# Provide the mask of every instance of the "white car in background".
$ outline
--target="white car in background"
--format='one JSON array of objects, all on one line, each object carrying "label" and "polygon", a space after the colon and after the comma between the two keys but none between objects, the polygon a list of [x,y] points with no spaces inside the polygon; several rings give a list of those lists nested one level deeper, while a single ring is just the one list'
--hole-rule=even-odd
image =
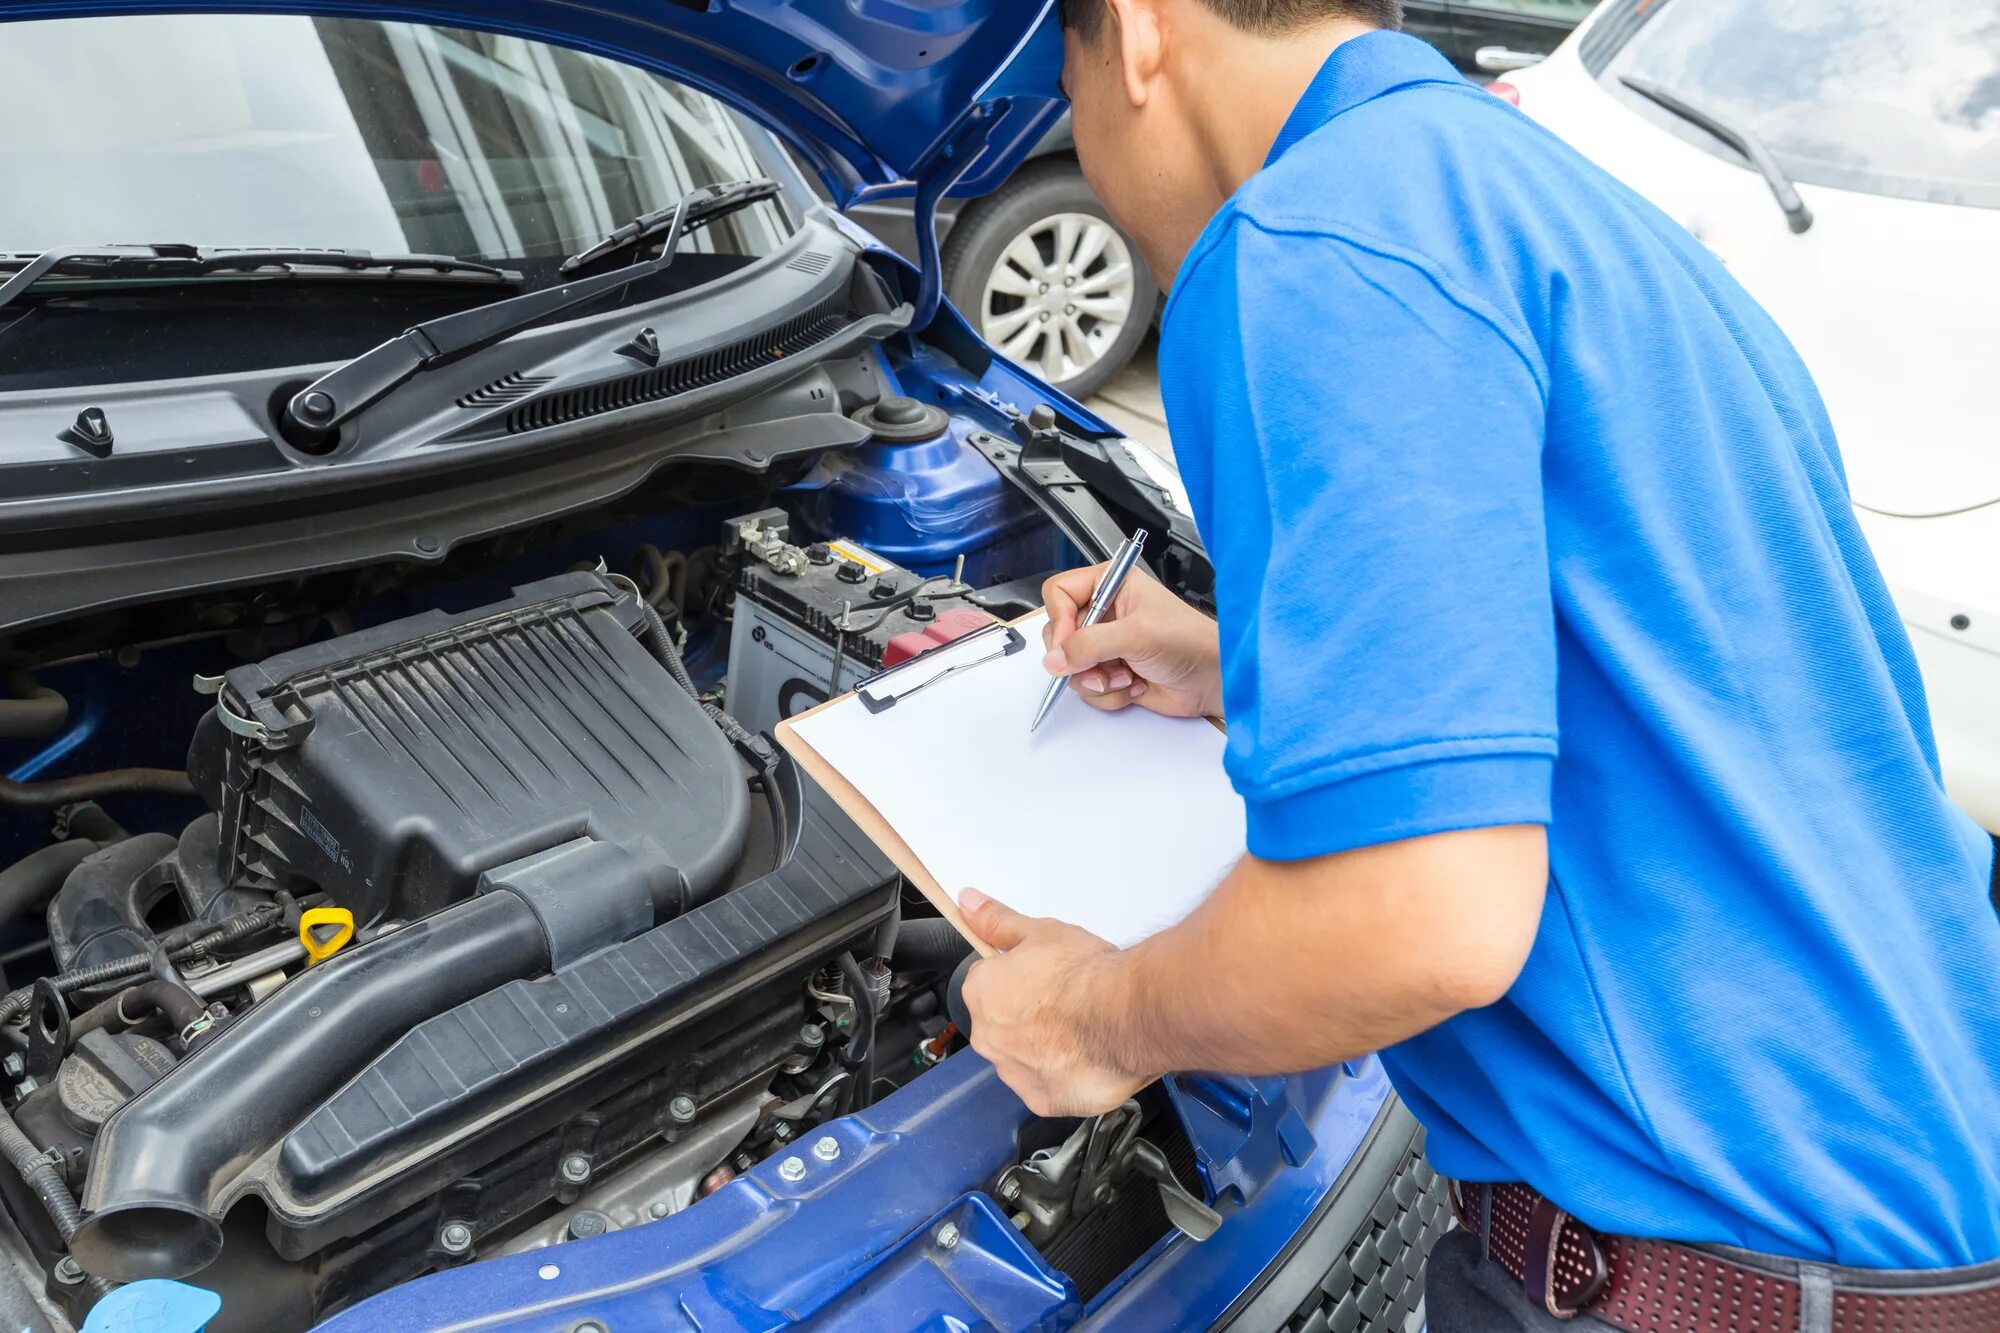
[{"label": "white car in background", "polygon": [[1492,87],[1660,207],[1714,251],[1783,327],[1811,369],[1835,422],[1854,505],[1912,638],[1926,683],[1948,789],[1986,827],[2000,831],[2000,0],[1608,0],[1551,58]]}]

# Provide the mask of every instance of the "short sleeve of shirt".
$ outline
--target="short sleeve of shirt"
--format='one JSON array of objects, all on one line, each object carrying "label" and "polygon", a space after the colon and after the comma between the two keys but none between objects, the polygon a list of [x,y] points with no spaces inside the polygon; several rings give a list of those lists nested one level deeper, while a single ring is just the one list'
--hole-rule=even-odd
[{"label": "short sleeve of shirt", "polygon": [[1249,851],[1265,859],[1292,860],[1454,829],[1548,821],[1556,729],[1555,635],[1542,488],[1545,393],[1538,365],[1500,321],[1459,296],[1426,265],[1342,237],[1268,230],[1240,214],[1191,254],[1171,307],[1160,361],[1170,423],[1215,568],[1230,779],[1246,802]]}]

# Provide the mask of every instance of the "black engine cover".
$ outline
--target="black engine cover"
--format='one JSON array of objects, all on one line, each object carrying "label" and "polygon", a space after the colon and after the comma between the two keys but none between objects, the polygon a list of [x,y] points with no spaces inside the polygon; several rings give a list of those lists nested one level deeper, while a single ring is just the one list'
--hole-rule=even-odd
[{"label": "black engine cover", "polygon": [[599,574],[571,573],[519,588],[510,600],[462,614],[426,613],[236,668],[222,679],[216,708],[197,729],[188,767],[197,787],[221,816],[217,871],[222,882],[293,890],[320,889],[364,922],[392,915],[414,920],[471,895],[482,872],[583,836],[618,846],[647,871],[658,918],[670,917],[717,891],[742,850],[749,817],[744,771],[719,730],[640,642],[638,600]]}]

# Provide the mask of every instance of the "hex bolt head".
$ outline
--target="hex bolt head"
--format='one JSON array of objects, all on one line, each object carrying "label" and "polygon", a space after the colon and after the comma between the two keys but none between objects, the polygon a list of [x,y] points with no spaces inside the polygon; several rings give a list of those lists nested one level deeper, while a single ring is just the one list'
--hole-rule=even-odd
[{"label": "hex bolt head", "polygon": [[800,1157],[793,1156],[785,1158],[780,1164],[779,1169],[780,1178],[786,1181],[795,1183],[804,1179],[806,1172],[805,1162]]},{"label": "hex bolt head", "polygon": [[1008,1202],[1013,1202],[1020,1196],[1022,1187],[1018,1177],[1009,1176],[1000,1183],[998,1194],[1001,1199]]},{"label": "hex bolt head", "polygon": [[697,1113],[697,1108],[693,1099],[686,1095],[676,1095],[669,1101],[668,1110],[670,1118],[678,1124],[687,1124],[693,1122]]},{"label": "hex bolt head", "polygon": [[795,1131],[791,1124],[780,1119],[772,1128],[773,1137],[780,1142],[790,1141]]},{"label": "hex bolt head", "polygon": [[[821,1026],[815,1023],[806,1023],[800,1028],[799,1038],[802,1046],[809,1048],[817,1048],[823,1045],[825,1040],[824,1032]],[[10,1056],[11,1060],[19,1057]]]},{"label": "hex bolt head", "polygon": [[20,1079],[25,1073],[25,1065],[23,1057],[19,1052],[8,1054],[0,1064],[0,1068],[9,1078]]},{"label": "hex bolt head", "polygon": [[76,1284],[83,1281],[84,1273],[79,1263],[72,1256],[64,1256],[57,1263],[53,1271],[57,1281],[66,1284]]},{"label": "hex bolt head", "polygon": [[561,1174],[566,1181],[579,1184],[589,1179],[591,1172],[589,1159],[581,1154],[572,1154],[564,1159],[561,1165]]},{"label": "hex bolt head", "polygon": [[669,1209],[668,1203],[664,1201],[656,1201],[649,1206],[649,1213],[652,1218],[657,1219],[663,1218],[668,1215]]},{"label": "hex bolt head", "polygon": [[948,1250],[955,1248],[961,1237],[959,1228],[953,1223],[947,1221],[936,1232],[934,1238],[939,1247]]},{"label": "hex bolt head", "polygon": [[813,1155],[822,1161],[831,1162],[840,1157],[840,1146],[838,1140],[829,1135],[818,1138],[813,1145]]},{"label": "hex bolt head", "polygon": [[456,1254],[466,1252],[471,1246],[473,1237],[470,1227],[461,1222],[451,1222],[441,1228],[438,1237],[438,1246],[447,1252]]}]

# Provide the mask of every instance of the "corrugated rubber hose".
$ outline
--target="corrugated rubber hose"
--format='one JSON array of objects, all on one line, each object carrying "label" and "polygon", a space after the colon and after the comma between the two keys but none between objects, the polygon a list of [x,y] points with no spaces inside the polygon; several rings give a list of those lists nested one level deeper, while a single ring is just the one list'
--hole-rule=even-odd
[{"label": "corrugated rubber hose", "polygon": [[[0,1110],[0,1148],[24,1182],[42,1201],[66,1246],[83,1223],[79,1206],[53,1163],[31,1143],[7,1111]],[[86,1274],[85,1281],[94,1295],[101,1298],[113,1289],[114,1284],[98,1276]]]}]

